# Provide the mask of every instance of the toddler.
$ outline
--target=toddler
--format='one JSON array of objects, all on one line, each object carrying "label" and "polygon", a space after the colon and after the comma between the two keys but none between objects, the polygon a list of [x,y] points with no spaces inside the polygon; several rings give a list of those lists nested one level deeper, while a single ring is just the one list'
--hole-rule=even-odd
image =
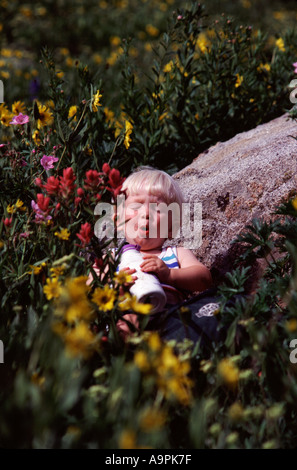
[{"label": "toddler", "polygon": [[[118,233],[122,233],[123,238],[130,244],[138,245],[143,258],[140,268],[143,272],[156,275],[160,282],[167,296],[167,306],[178,304],[185,298],[187,294],[208,289],[212,283],[210,271],[199,261],[189,249],[173,246],[163,247],[166,240],[174,236],[180,223],[180,216],[184,200],[179,186],[172,177],[163,171],[148,167],[142,167],[131,174],[123,183],[122,190],[125,195],[124,207],[118,211]],[[129,334],[127,322],[119,321],[118,326],[124,334]],[[137,327],[137,315],[132,314],[125,317]],[[176,211],[166,210],[173,204],[181,210]],[[127,273],[133,275],[137,270],[126,267]]]}]

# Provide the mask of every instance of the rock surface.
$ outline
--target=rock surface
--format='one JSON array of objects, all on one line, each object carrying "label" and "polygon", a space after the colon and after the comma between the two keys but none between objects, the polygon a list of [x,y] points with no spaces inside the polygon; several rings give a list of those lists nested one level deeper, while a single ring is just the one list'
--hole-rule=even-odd
[{"label": "rock surface", "polygon": [[201,154],[189,165],[174,175],[188,201],[202,203],[202,242],[199,248],[193,248],[193,252],[204,264],[210,268],[215,279],[221,279],[226,272],[232,269],[237,245],[230,245],[231,241],[238,235],[253,218],[259,218],[269,220],[276,206],[284,199],[289,197],[291,192],[297,189],[297,141],[292,137],[297,137],[297,124],[286,114],[270,122],[258,126],[254,129],[237,135],[228,141],[218,143]]}]

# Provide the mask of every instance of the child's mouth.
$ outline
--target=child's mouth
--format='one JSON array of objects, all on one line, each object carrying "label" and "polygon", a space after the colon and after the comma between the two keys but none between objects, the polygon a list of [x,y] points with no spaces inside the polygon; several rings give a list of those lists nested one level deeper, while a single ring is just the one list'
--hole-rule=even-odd
[{"label": "child's mouth", "polygon": [[147,237],[149,234],[149,226],[141,226],[140,229],[141,233],[142,231],[143,236]]}]

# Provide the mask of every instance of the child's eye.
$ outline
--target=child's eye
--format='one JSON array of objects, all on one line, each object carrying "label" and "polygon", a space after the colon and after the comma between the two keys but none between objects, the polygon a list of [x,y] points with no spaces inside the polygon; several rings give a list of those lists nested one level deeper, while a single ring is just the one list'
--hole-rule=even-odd
[{"label": "child's eye", "polygon": [[137,203],[133,203],[135,204],[130,204],[128,207],[128,209],[135,211],[140,209],[142,205],[143,204]]}]

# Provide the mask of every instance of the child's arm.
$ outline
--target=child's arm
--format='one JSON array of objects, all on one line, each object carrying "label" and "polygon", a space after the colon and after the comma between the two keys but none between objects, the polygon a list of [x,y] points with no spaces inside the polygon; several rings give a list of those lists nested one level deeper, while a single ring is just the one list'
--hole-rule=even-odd
[{"label": "child's arm", "polygon": [[180,269],[170,269],[158,256],[147,254],[143,256],[144,261],[141,265],[141,269],[145,272],[151,272],[156,274],[161,282],[166,283],[175,287],[178,289],[186,290],[191,292],[202,291],[210,287],[212,283],[212,280],[210,272],[207,267],[197,260],[193,253],[189,250],[178,246],[177,250]]}]

